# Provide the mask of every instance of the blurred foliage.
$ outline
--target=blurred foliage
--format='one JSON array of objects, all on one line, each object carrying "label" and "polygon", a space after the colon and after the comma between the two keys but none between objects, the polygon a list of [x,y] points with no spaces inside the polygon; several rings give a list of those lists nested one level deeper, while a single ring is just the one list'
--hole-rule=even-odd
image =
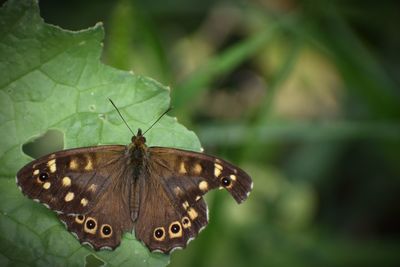
[{"label": "blurred foliage", "polygon": [[400,1],[320,1],[316,0],[188,1],[179,0],[165,1],[148,0],[144,1],[59,1],[41,0],[40,5],[45,22],[76,30],[92,26],[99,21],[104,21],[106,32],[104,43],[103,63],[148,76],[172,87],[173,112],[179,120],[198,134],[206,152],[223,157],[240,165],[252,175],[255,186],[249,200],[239,207],[226,194],[219,192],[209,194],[210,224],[188,248],[173,254],[170,266],[398,266],[400,262],[400,206],[400,104],[400,53],[400,37],[398,33]]}]

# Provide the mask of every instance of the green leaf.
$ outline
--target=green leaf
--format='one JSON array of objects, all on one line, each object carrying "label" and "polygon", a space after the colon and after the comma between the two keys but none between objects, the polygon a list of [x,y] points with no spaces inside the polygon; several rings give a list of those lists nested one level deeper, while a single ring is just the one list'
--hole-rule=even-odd
[{"label": "green leaf", "polygon": [[[132,128],[146,129],[170,105],[169,89],[151,79],[115,69],[102,64],[100,60],[104,32],[101,23],[89,29],[76,32],[69,31],[44,23],[40,16],[37,2],[10,0],[0,9],[0,204],[0,265],[38,266],[91,265],[107,264],[113,266],[165,266],[169,260],[168,256],[149,252],[147,248],[137,241],[132,233],[126,233],[120,246],[113,252],[106,251],[96,252],[89,248],[81,245],[64,227],[53,212],[23,196],[16,187],[14,179],[17,170],[32,159],[22,152],[22,144],[46,133],[50,129],[56,129],[64,133],[64,144],[66,148],[103,144],[127,144],[130,140],[131,134],[109,102],[107,98],[113,99]],[[193,150],[200,150],[200,144],[194,133],[187,130],[173,118],[166,116],[146,135],[149,145],[169,146]]]}]

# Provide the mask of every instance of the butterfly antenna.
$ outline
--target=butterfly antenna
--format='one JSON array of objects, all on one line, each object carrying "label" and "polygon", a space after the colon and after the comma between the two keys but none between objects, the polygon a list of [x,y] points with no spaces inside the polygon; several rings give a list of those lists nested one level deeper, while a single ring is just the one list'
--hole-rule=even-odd
[{"label": "butterfly antenna", "polygon": [[143,133],[144,136],[146,132],[147,133],[159,120],[170,111],[172,110],[172,107],[169,107],[166,111],[162,113],[156,121]]},{"label": "butterfly antenna", "polygon": [[116,110],[121,118],[128,128],[133,135],[134,137],[135,135],[135,134],[129,126],[127,122],[126,122],[124,118],[117,107],[114,103],[110,98],[108,98],[109,100]]}]

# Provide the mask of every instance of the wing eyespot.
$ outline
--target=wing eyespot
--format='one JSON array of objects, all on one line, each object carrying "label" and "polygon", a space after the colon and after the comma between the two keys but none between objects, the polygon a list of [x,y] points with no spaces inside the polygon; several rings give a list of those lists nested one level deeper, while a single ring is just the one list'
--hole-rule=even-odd
[{"label": "wing eyespot", "polygon": [[179,221],[175,221],[171,223],[169,227],[169,234],[170,238],[177,238],[182,236],[182,228]]},{"label": "wing eyespot", "polygon": [[38,181],[42,183],[48,180],[49,178],[49,176],[47,172],[41,172],[38,177]]},{"label": "wing eyespot", "polygon": [[79,224],[82,224],[85,220],[85,216],[83,215],[78,215],[75,217],[75,221]]},{"label": "wing eyespot", "polygon": [[230,188],[232,187],[232,181],[231,177],[222,177],[222,179],[220,181],[222,186],[229,189]]},{"label": "wing eyespot", "polygon": [[185,215],[182,219],[182,227],[186,229],[187,228],[191,227],[191,223],[190,219],[186,216]]},{"label": "wing eyespot", "polygon": [[158,241],[163,241],[165,238],[165,231],[163,227],[159,227],[155,229],[153,235],[154,239]]},{"label": "wing eyespot", "polygon": [[102,238],[108,238],[112,236],[113,230],[112,232],[112,227],[108,224],[103,224],[101,228],[100,234]]},{"label": "wing eyespot", "polygon": [[95,219],[91,217],[88,217],[85,222],[84,229],[84,231],[91,234],[95,234],[97,229],[97,223]]}]

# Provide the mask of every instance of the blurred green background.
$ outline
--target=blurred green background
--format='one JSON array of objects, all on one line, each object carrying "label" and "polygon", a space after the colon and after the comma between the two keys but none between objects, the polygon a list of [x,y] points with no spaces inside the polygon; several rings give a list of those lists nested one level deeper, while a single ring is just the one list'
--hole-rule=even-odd
[{"label": "blurred green background", "polygon": [[105,64],[151,77],[171,87],[173,114],[182,123],[197,133],[207,153],[217,155],[235,163],[250,173],[254,180],[254,189],[247,202],[238,206],[226,192],[212,192],[207,197],[210,210],[210,224],[188,248],[171,255],[171,266],[400,266],[400,66],[399,1],[332,1],[314,0],[302,1],[286,0],[216,1],[175,0],[169,1],[144,0],[140,1],[68,1],[40,0],[41,14],[45,21],[72,30],[81,30],[103,20],[106,31],[102,60]]}]

